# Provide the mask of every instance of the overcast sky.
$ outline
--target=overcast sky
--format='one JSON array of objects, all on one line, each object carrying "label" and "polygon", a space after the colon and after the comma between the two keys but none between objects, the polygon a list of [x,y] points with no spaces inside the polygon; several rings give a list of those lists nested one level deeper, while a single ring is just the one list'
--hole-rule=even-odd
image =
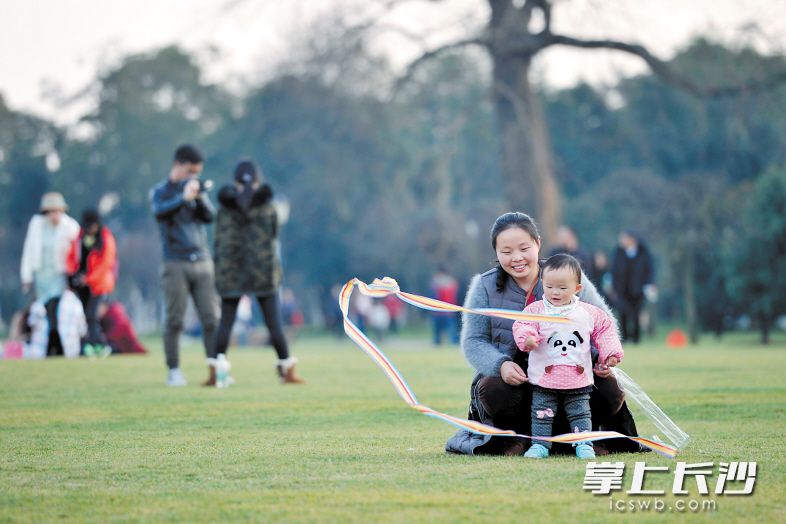
[{"label": "overcast sky", "polygon": [[[353,13],[359,18],[375,13],[372,0],[0,0],[0,92],[13,109],[33,112],[65,122],[69,120],[45,96],[53,87],[67,95],[85,87],[98,71],[114,64],[124,55],[175,43],[195,52],[213,45],[221,51],[221,60],[206,65],[212,81],[222,82],[233,76],[262,77],[287,55],[291,39],[307,31],[312,20],[342,5],[354,5]],[[786,49],[786,0],[565,0],[555,0],[554,32],[587,37],[633,38],[651,47],[660,56],[666,58],[693,36],[703,33],[731,43],[745,38],[767,51]],[[435,3],[411,0],[389,15],[390,24],[428,35],[427,46],[445,42],[482,25],[487,16],[486,0],[447,0]],[[612,53],[587,52],[552,49],[542,56],[537,72],[552,86],[570,85],[580,79],[610,82],[620,73],[630,74],[644,69],[637,60]],[[395,63],[404,64],[419,52],[416,44],[391,32],[377,42],[378,49],[389,54]]]}]

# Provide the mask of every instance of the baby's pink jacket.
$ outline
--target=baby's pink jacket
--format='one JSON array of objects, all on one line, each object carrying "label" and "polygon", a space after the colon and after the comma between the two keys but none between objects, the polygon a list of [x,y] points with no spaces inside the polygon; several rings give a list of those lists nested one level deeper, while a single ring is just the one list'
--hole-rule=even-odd
[{"label": "baby's pink jacket", "polygon": [[[526,351],[525,340],[532,335],[537,344],[529,354],[527,374],[530,383],[546,388],[555,389],[577,389],[593,384],[592,363],[590,345],[595,346],[599,352],[599,363],[604,364],[610,356],[615,356],[621,361],[624,353],[619,338],[614,320],[600,308],[577,300],[575,307],[566,315],[570,323],[517,321],[513,325],[512,332],[517,345],[522,351]],[[545,314],[545,306],[542,299],[525,307],[524,312],[538,314]]]}]

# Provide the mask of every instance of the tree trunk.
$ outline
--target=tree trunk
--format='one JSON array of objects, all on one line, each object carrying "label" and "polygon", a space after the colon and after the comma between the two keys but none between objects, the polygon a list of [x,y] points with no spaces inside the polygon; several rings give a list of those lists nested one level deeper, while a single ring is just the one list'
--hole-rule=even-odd
[{"label": "tree trunk", "polygon": [[761,329],[761,342],[764,346],[769,344],[770,336],[771,322],[769,318],[763,315],[760,317]]},{"label": "tree trunk", "polygon": [[529,80],[531,57],[503,55],[492,52],[494,67],[493,93],[497,118],[500,127],[503,182],[510,208],[530,214],[539,225],[545,241],[554,241],[561,217],[559,191],[554,177],[551,156],[551,149],[545,120],[540,102]]},{"label": "tree trunk", "polygon": [[689,339],[692,344],[698,344],[700,333],[695,292],[695,276],[694,235],[689,231],[685,242],[683,263],[682,266],[683,280],[682,284],[685,315],[685,319],[688,327]]}]

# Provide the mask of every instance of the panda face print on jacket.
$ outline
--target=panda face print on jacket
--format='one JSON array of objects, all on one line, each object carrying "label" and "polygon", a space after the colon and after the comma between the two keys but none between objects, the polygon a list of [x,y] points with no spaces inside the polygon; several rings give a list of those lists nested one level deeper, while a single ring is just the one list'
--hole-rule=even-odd
[{"label": "panda face print on jacket", "polygon": [[553,352],[552,357],[556,355],[567,358],[572,354],[574,357],[579,355],[582,351],[583,338],[578,331],[574,331],[571,333],[564,333],[556,332],[547,339],[549,350]]}]

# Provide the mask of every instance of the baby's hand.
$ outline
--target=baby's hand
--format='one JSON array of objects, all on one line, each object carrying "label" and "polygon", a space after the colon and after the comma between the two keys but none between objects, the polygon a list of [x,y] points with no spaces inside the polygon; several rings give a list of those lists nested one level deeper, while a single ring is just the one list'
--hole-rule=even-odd
[{"label": "baby's hand", "polygon": [[531,336],[529,336],[525,341],[525,351],[531,351],[537,344],[537,342],[535,338]]},{"label": "baby's hand", "polygon": [[619,362],[618,358],[614,356],[610,356],[606,361],[606,366],[611,367],[616,367]]}]

